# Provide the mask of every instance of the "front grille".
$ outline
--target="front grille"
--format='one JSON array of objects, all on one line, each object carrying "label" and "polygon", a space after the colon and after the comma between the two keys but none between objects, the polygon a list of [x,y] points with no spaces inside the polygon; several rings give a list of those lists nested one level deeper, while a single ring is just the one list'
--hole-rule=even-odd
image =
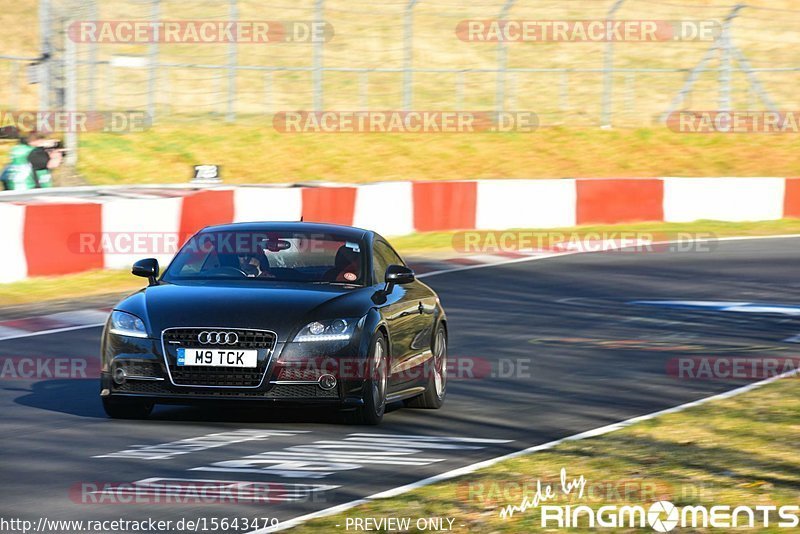
[{"label": "front grille", "polygon": [[[258,387],[264,378],[276,340],[276,333],[260,330],[224,328],[177,328],[164,331],[162,335],[166,357],[173,383],[177,385],[215,387]],[[234,349],[258,350],[258,364],[257,368],[222,367],[176,366],[178,347],[187,348]],[[201,345],[197,340],[199,333],[210,330],[232,332],[238,335],[238,342],[234,345]]]},{"label": "front grille", "polygon": [[278,374],[277,380],[294,381],[318,381],[320,374],[318,371],[311,369],[296,368],[290,367],[282,367]]},{"label": "front grille", "polygon": [[336,388],[329,390],[324,390],[315,384],[275,384],[267,394],[271,398],[290,398],[294,399],[307,398],[337,398],[338,394]]},{"label": "front grille", "polygon": [[126,360],[117,360],[113,363],[115,368],[122,367],[128,376],[151,377],[163,377],[164,375],[161,364],[156,361]]}]

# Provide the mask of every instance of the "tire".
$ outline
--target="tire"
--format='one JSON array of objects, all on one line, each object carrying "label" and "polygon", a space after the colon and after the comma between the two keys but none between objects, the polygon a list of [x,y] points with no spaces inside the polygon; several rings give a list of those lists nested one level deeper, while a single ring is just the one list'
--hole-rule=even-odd
[{"label": "tire", "polygon": [[377,425],[381,423],[385,412],[386,404],[386,395],[388,380],[388,352],[386,338],[382,333],[378,332],[372,338],[368,355],[368,364],[367,368],[369,375],[365,382],[364,405],[359,408],[356,413],[357,423],[368,425]]},{"label": "tire", "polygon": [[122,400],[105,397],[102,399],[104,411],[110,418],[119,419],[143,419],[148,417],[152,411],[154,406],[152,402],[137,400]]},{"label": "tire", "polygon": [[433,363],[425,367],[431,369],[428,373],[428,380],[425,391],[418,396],[410,399],[406,401],[406,406],[414,408],[431,409],[439,409],[443,404],[446,396],[447,370],[447,335],[444,326],[440,324],[437,329],[433,339],[431,348],[433,356],[429,361]]}]

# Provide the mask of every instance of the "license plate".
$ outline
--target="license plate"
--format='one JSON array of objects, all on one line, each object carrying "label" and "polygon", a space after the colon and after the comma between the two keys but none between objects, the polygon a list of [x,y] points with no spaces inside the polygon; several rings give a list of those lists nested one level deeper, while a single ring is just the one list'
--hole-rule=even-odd
[{"label": "license plate", "polygon": [[210,349],[178,348],[177,357],[177,366],[184,366],[234,367],[253,368],[258,366],[258,350]]}]

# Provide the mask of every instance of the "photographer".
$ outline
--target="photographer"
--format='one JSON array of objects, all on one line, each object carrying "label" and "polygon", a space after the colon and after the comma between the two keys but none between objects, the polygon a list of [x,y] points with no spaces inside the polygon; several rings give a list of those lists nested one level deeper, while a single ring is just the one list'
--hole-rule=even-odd
[{"label": "photographer", "polygon": [[32,132],[25,138],[20,138],[20,143],[12,148],[10,152],[11,161],[2,174],[2,180],[6,190],[23,190],[52,187],[52,179],[51,170],[60,166],[63,158],[63,150],[59,141],[53,140],[38,132]]}]

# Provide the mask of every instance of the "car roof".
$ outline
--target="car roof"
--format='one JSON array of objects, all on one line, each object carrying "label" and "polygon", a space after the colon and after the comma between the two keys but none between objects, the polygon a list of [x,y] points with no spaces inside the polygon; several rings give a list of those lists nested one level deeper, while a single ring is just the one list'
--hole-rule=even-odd
[{"label": "car roof", "polygon": [[349,226],[332,224],[327,223],[305,222],[265,222],[246,222],[209,226],[201,230],[199,233],[226,231],[253,232],[299,232],[322,233],[331,233],[340,235],[348,239],[361,240],[374,233],[364,229]]}]

